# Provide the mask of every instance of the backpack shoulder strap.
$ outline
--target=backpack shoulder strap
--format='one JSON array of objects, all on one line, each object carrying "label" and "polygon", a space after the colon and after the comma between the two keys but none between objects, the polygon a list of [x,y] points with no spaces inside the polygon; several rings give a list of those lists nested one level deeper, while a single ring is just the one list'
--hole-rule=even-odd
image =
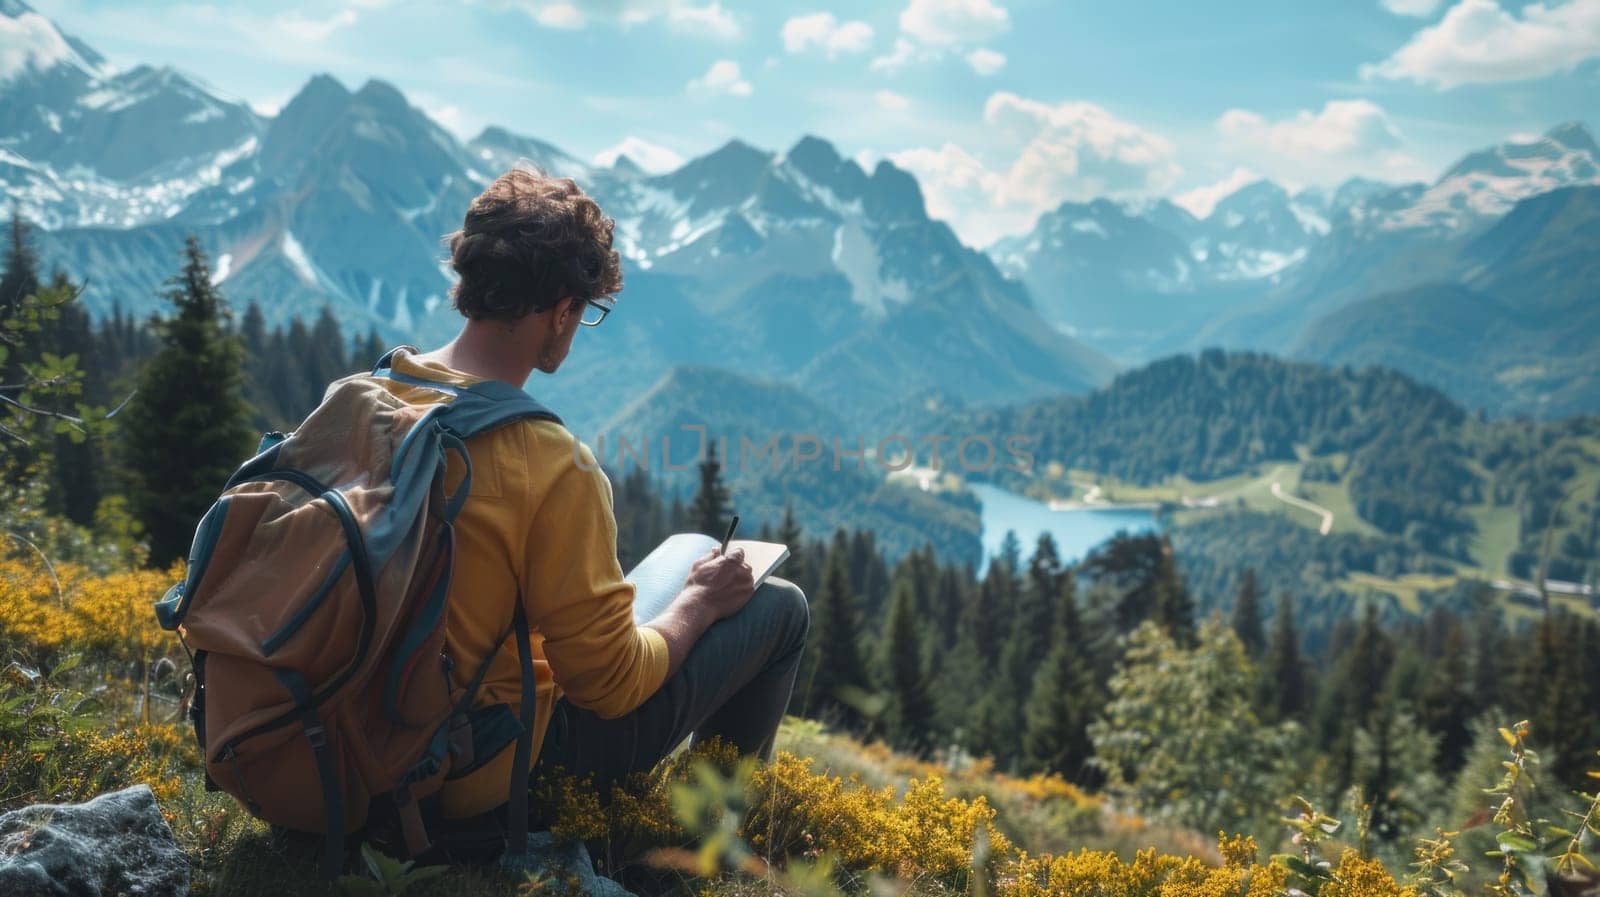
[{"label": "backpack shoulder strap", "polygon": [[444,414],[444,425],[464,439],[517,420],[546,420],[562,424],[561,418],[523,390],[504,382],[489,380],[459,389],[455,400]]},{"label": "backpack shoulder strap", "polygon": [[523,390],[502,381],[488,380],[465,386],[394,371],[391,363],[396,352],[416,353],[415,347],[400,346],[381,357],[371,373],[374,377],[426,387],[451,395],[455,398],[442,413],[440,422],[459,438],[464,439],[519,419],[543,419],[562,424],[561,418]]},{"label": "backpack shoulder strap", "polygon": [[[548,420],[562,425],[560,418],[523,390],[501,381],[485,380],[466,387],[394,372],[390,363],[397,349],[386,354],[373,369],[373,376],[428,387],[454,396],[452,402],[440,412],[439,423],[444,430],[441,447],[446,451],[458,451],[465,465],[464,478],[455,495],[448,497],[445,519],[454,520],[468,492],[471,479],[471,459],[466,452],[463,440],[517,420]],[[513,628],[517,639],[521,684],[519,715],[522,728],[515,747],[508,799],[509,827],[506,846],[511,854],[523,854],[528,848],[528,790],[527,771],[532,759],[533,738],[536,725],[536,681],[533,668],[530,630],[520,594],[515,602]],[[489,663],[487,658],[465,701],[469,701]]]}]

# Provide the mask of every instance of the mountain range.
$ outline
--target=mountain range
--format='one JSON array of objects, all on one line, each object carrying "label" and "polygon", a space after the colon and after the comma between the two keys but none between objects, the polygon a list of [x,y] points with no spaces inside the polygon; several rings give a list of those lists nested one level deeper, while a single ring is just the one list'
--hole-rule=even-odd
[{"label": "mountain range", "polygon": [[[35,40],[0,81],[0,122],[14,124],[0,140],[0,177],[15,208],[44,227],[42,256],[89,283],[84,297],[92,313],[157,311],[159,285],[175,270],[182,239],[195,232],[214,261],[214,277],[235,306],[258,301],[269,324],[331,308],[348,330],[377,329],[388,341],[439,342],[460,323],[447,298],[452,280],[440,245],[476,192],[520,159],[578,179],[614,218],[627,278],[620,309],[556,378],[533,387],[581,429],[592,429],[680,364],[714,364],[799,388],[854,423],[930,390],[977,403],[1089,390],[1114,372],[1109,359],[1040,319],[1024,286],[1002,274],[986,254],[963,245],[947,224],[929,218],[917,180],[886,161],[868,172],[819,138],[805,138],[783,154],[734,141],[669,173],[649,176],[624,157],[606,169],[589,166],[548,143],[493,127],[463,144],[381,80],[352,91],[327,75],[314,78],[270,119],[169,68],[110,73],[99,56],[17,0],[2,0],[4,12]],[[162,136],[136,163],[121,154],[122,133],[143,130]],[[927,363],[935,346],[942,363]]]},{"label": "mountain range", "polygon": [[234,306],[258,302],[270,324],[331,309],[347,330],[376,330],[387,342],[439,342],[457,326],[441,237],[458,226],[465,205],[494,176],[519,162],[577,178],[615,219],[627,280],[618,313],[589,335],[558,378],[531,385],[581,432],[597,433],[683,365],[714,366],[801,396],[858,430],[929,407],[990,407],[1093,389],[1122,366],[1208,346],[1257,349],[1335,364],[1387,363],[1490,412],[1552,416],[1600,410],[1594,268],[1600,150],[1579,123],[1468,155],[1431,184],[1394,185],[1355,179],[1334,190],[1292,190],[1265,180],[1242,186],[1201,217],[1168,200],[1068,202],[1040,217],[1032,231],[978,251],[928,214],[917,179],[888,161],[867,170],[816,136],[776,153],[735,140],[668,173],[648,174],[624,155],[607,167],[588,164],[550,142],[495,126],[464,142],[439,126],[390,84],[373,80],[353,90],[330,76],[315,76],[275,116],[264,116],[186,74],[144,65],[122,72],[19,0],[0,0],[23,44],[8,49],[0,75],[0,181],[13,208],[40,226],[44,259],[89,282],[84,297],[92,313],[156,311],[185,235],[197,234],[213,260],[214,276]]}]

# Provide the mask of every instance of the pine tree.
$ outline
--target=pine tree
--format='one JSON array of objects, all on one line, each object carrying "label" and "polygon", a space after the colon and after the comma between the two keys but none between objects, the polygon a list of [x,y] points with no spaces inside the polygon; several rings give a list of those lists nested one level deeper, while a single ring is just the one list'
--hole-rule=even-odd
[{"label": "pine tree", "polygon": [[914,585],[908,577],[897,578],[892,588],[880,665],[884,672],[889,695],[888,730],[891,741],[901,749],[919,752],[931,744],[935,710],[923,661],[925,639],[923,626],[917,611]]},{"label": "pine tree", "polygon": [[375,328],[371,328],[364,337],[359,337],[352,341],[351,355],[345,369],[352,372],[371,369],[387,351],[387,347]]},{"label": "pine tree", "polygon": [[651,485],[648,473],[642,466],[634,466],[621,478],[612,478],[616,485],[613,504],[618,533],[618,560],[626,570],[640,560],[667,536],[666,512],[660,495]]},{"label": "pine tree", "polygon": [[1380,623],[1376,603],[1370,601],[1365,607],[1355,638],[1347,650],[1339,668],[1346,699],[1345,706],[1350,715],[1346,718],[1358,724],[1366,724],[1375,709],[1395,661],[1395,649],[1393,641]]},{"label": "pine tree", "polygon": [[1170,541],[1166,535],[1146,533],[1118,536],[1089,556],[1082,566],[1093,578],[1107,582],[1120,592],[1115,604],[1115,617],[1119,631],[1125,634],[1145,620],[1154,620],[1183,645],[1192,644],[1194,632],[1194,605],[1179,573]]},{"label": "pine tree", "polygon": [[160,324],[163,347],[142,369],[138,391],[125,412],[125,460],[133,485],[131,504],[150,537],[150,563],[163,567],[186,552],[196,524],[250,448],[249,409],[241,397],[241,352],[237,339],[226,328],[227,310],[217,289],[212,285],[206,259],[195,237],[187,241],[183,271],[173,279],[166,297],[177,313]]},{"label": "pine tree", "polygon": [[295,315],[289,322],[284,343],[286,354],[283,360],[286,366],[293,371],[293,376],[284,380],[281,387],[285,389],[284,406],[290,421],[299,421],[308,415],[319,403],[326,384],[320,378],[320,371],[314,371],[306,360],[314,357],[315,349],[310,330],[299,317]]},{"label": "pine tree", "polygon": [[797,584],[809,582],[811,578],[808,571],[809,557],[805,549],[804,534],[796,518],[792,501],[786,501],[783,516],[776,537],[778,543],[788,546],[791,556],[785,563],[784,577]]},{"label": "pine tree", "polygon": [[1464,632],[1458,621],[1452,619],[1450,627],[1445,634],[1439,655],[1431,665],[1417,705],[1417,712],[1423,724],[1439,738],[1439,767],[1441,772],[1454,773],[1463,763],[1473,735],[1468,727],[1472,716],[1482,707],[1471,692],[1471,675],[1467,665],[1469,653]]},{"label": "pine tree", "polygon": [[690,512],[683,502],[681,492],[674,488],[667,514],[670,530],[674,532],[684,531],[691,526]]},{"label": "pine tree", "polygon": [[970,570],[963,570],[951,566],[942,568],[939,572],[930,614],[938,629],[940,644],[953,645],[958,641],[958,626],[963,609],[970,603],[968,599],[972,577]]},{"label": "pine tree", "polygon": [[[9,387],[7,398],[18,399],[24,384],[36,383],[39,378],[28,375],[26,365],[40,361],[40,328],[48,322],[46,317],[60,304],[55,300],[42,302],[38,257],[32,244],[30,225],[13,209],[0,282],[0,344],[0,384]],[[6,453],[0,456],[0,471],[4,476],[0,496],[10,501],[25,482],[39,486],[38,475],[47,473],[48,447],[39,442],[54,443],[47,431],[24,436],[21,430],[38,423],[36,418],[25,424],[18,420],[9,420],[17,406],[0,407],[0,437]],[[24,302],[29,297],[35,297],[35,302]],[[1,515],[11,509],[0,509]]]},{"label": "pine tree", "polygon": [[1235,602],[1232,618],[1232,627],[1251,657],[1259,659],[1266,647],[1266,639],[1261,616],[1259,603],[1260,597],[1255,570],[1247,568],[1243,574],[1239,592]]},{"label": "pine tree", "polygon": [[[102,495],[100,441],[75,431],[55,434],[45,504],[50,511],[85,526],[92,525]],[[96,394],[104,392],[103,377],[94,348],[94,338],[88,315],[78,300],[78,290],[62,272],[56,272],[50,287],[52,292],[71,299],[56,307],[56,316],[38,334],[38,350],[64,359],[72,358],[82,377],[80,397],[91,402]]]},{"label": "pine tree", "polygon": [[252,300],[248,305],[240,324],[239,333],[244,348],[253,362],[261,360],[265,355],[267,350],[268,334],[263,313],[258,303]]},{"label": "pine tree", "polygon": [[1376,603],[1368,602],[1353,637],[1333,663],[1333,671],[1325,689],[1318,710],[1318,728],[1333,760],[1333,779],[1340,790],[1353,783],[1355,758],[1353,736],[1357,729],[1370,729],[1386,693],[1385,688],[1394,661],[1395,651],[1393,641],[1380,625]]},{"label": "pine tree", "polygon": [[1533,650],[1525,653],[1522,668],[1519,672],[1520,692],[1530,703],[1531,738],[1540,750],[1544,766],[1553,776],[1570,788],[1581,785],[1594,757],[1594,746],[1589,740],[1589,716],[1594,710],[1584,705],[1585,689],[1593,686],[1582,681],[1582,661],[1576,636],[1582,632],[1581,625],[1561,610],[1546,613],[1535,634]]},{"label": "pine tree", "polygon": [[1021,567],[1021,543],[1015,531],[1009,529],[1004,536],[994,560],[1004,564],[1009,570],[1016,571]]},{"label": "pine tree", "polygon": [[315,391],[315,400],[319,404],[328,384],[342,377],[349,372],[344,338],[337,320],[333,315],[331,308],[325,305],[321,311],[309,334],[310,355],[305,359],[308,377]]},{"label": "pine tree", "polygon": [[975,705],[971,705],[963,721],[968,729],[963,733],[965,749],[976,755],[993,757],[997,762],[1003,762],[1007,759],[1001,750],[1005,741],[1004,732],[1009,714],[1003,711],[995,692],[990,689]]},{"label": "pine tree", "polygon": [[277,398],[273,385],[273,372],[270,366],[271,337],[266,327],[264,315],[259,305],[253,301],[248,305],[240,325],[238,333],[244,354],[244,397],[253,409],[252,426],[256,429],[265,431],[281,427],[284,415],[278,407]]},{"label": "pine tree", "polygon": [[1049,650],[1033,681],[1025,712],[1025,728],[1022,741],[1025,769],[1054,772],[1081,782],[1090,777],[1087,763],[1093,752],[1087,728],[1096,705],[1093,676],[1083,657],[1080,627],[1074,601],[1069,593],[1059,606],[1052,630]]},{"label": "pine tree", "polygon": [[954,628],[953,646],[941,668],[941,685],[936,694],[942,728],[960,734],[962,744],[970,749],[988,751],[990,740],[986,735],[981,744],[976,742],[975,709],[981,703],[992,703],[988,699],[1000,638],[994,606],[996,599],[993,575],[995,568],[991,564],[990,575],[951,609],[960,616]]},{"label": "pine tree", "polygon": [[1020,696],[1028,694],[1042,661],[1049,648],[1058,605],[1065,600],[1062,593],[1066,574],[1052,535],[1046,532],[1040,535],[1016,602],[1016,609],[1004,655],[1001,660],[1013,694]]},{"label": "pine tree", "polygon": [[869,530],[857,529],[851,534],[850,543],[849,564],[852,588],[860,598],[862,611],[865,618],[875,624],[883,621],[885,607],[888,597],[889,579],[887,567],[877,548],[875,535]]},{"label": "pine tree", "polygon": [[[38,293],[42,285],[38,255],[32,246],[31,227],[21,216],[20,212],[14,209],[10,220],[9,235],[3,264],[4,270],[0,277],[0,319],[9,318],[20,306],[23,298]],[[3,382],[14,382],[8,379]]]},{"label": "pine tree", "polygon": [[1163,533],[1160,537],[1160,553],[1153,584],[1156,593],[1155,606],[1155,620],[1170,632],[1180,645],[1193,646],[1195,638],[1194,602],[1182,580],[1169,537]]},{"label": "pine tree", "polygon": [[852,593],[849,581],[846,537],[841,529],[827,555],[826,569],[821,588],[812,604],[812,637],[807,641],[808,669],[803,671],[805,686],[803,698],[806,713],[812,717],[838,721],[852,729],[865,722],[857,701],[869,682],[858,639],[861,625],[856,596]]},{"label": "pine tree", "polygon": [[[20,319],[15,319],[22,307],[22,299],[39,293],[41,286],[38,256],[32,244],[30,225],[14,209],[11,219],[0,278],[0,320],[20,324]],[[21,370],[22,363],[33,359],[31,336],[24,330],[18,337],[28,341],[7,345],[0,355],[0,384],[14,384],[22,381]]]},{"label": "pine tree", "polygon": [[1265,718],[1275,721],[1300,719],[1304,715],[1309,694],[1306,679],[1305,665],[1300,652],[1300,638],[1295,626],[1293,604],[1287,594],[1280,597],[1273,623],[1273,638],[1264,661]]},{"label": "pine tree", "polygon": [[720,536],[729,524],[729,493],[722,480],[721,473],[722,464],[719,459],[716,440],[707,440],[705,457],[698,464],[699,486],[689,511],[697,531],[709,535]]}]

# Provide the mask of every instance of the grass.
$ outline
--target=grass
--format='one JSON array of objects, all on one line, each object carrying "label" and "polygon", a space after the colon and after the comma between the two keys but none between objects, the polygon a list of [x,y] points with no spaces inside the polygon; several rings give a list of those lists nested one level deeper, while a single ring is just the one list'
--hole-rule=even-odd
[{"label": "grass", "polygon": [[1072,486],[1072,498],[1080,500],[1094,486],[1099,485],[1102,499],[1114,503],[1155,502],[1179,505],[1186,498],[1193,500],[1215,498],[1225,503],[1241,497],[1251,498],[1261,489],[1270,489],[1271,477],[1284,475],[1284,470],[1293,470],[1297,481],[1299,465],[1292,462],[1274,466],[1263,473],[1254,472],[1208,481],[1197,481],[1184,476],[1170,477],[1157,484],[1143,485],[1126,482],[1117,478],[1075,469],[1066,475]]},{"label": "grass", "polygon": [[[788,718],[779,733],[778,749],[808,759],[817,775],[840,778],[848,787],[872,791],[890,788],[899,800],[906,800],[912,780],[942,779],[947,796],[970,801],[980,798],[996,810],[995,824],[1005,836],[1031,853],[1067,854],[1086,849],[1108,851],[1131,863],[1139,851],[1154,848],[1163,854],[1196,857],[1213,866],[1222,862],[1215,839],[1180,827],[1157,824],[1119,812],[1055,776],[1014,777],[995,771],[987,761],[960,760],[940,765],[897,753],[878,743],[864,744],[807,720]],[[190,835],[188,849],[202,857],[203,875],[195,893],[250,897],[334,897],[341,889],[315,876],[319,845],[308,840],[279,841],[263,825],[234,811],[226,829]],[[783,891],[773,883],[727,874],[704,880],[650,868],[632,856],[611,872],[638,893],[713,895],[773,895]],[[479,895],[486,897],[531,897],[552,892],[529,886],[525,879],[494,869],[454,869],[405,891],[408,896]],[[912,885],[914,893],[947,897],[953,894],[945,884],[924,877]],[[591,843],[591,852],[606,866],[607,847]],[[227,802],[194,789],[193,793],[201,802]]]},{"label": "grass", "polygon": [[[1378,535],[1380,531],[1357,514],[1346,483],[1342,480],[1336,483],[1304,482],[1298,483],[1298,492],[1311,501],[1329,510],[1334,516],[1332,532],[1372,536]],[[1316,526],[1320,521],[1313,519],[1311,525]]]},{"label": "grass", "polygon": [[[996,825],[1010,839],[1033,853],[1074,851],[1085,848],[1108,850],[1131,862],[1137,850],[1155,847],[1163,852],[1220,862],[1214,839],[1181,828],[1147,824],[1144,820],[1112,811],[1100,800],[1051,775],[1019,778],[995,772],[988,762],[965,760],[950,764],[931,763],[891,751],[880,743],[867,744],[830,732],[816,722],[789,718],[780,730],[777,749],[808,758],[817,776],[835,777],[864,792],[888,788],[905,801],[912,780],[942,779],[948,796],[970,801],[981,798],[996,810]],[[307,838],[277,839],[265,825],[241,813],[226,796],[206,793],[192,774],[179,792],[163,802],[182,844],[196,861],[196,893],[239,897],[333,897],[346,891],[316,875],[321,842]],[[704,879],[650,867],[638,858],[591,841],[591,851],[617,878],[640,893],[716,895],[779,893],[773,884],[730,874]],[[562,897],[560,888],[553,892],[530,885],[525,878],[493,868],[455,868],[404,891],[410,897],[477,895],[484,897]],[[948,890],[929,881],[919,885],[919,893],[944,895]]]},{"label": "grass", "polygon": [[1421,593],[1441,591],[1455,584],[1459,578],[1452,576],[1417,574],[1406,574],[1398,577],[1388,578],[1362,572],[1353,572],[1341,580],[1340,584],[1354,592],[1368,590],[1390,596],[1401,610],[1408,614],[1420,616],[1426,609]]},{"label": "grass", "polygon": [[1478,529],[1471,552],[1473,560],[1479,569],[1489,576],[1498,578],[1509,575],[1509,558],[1519,545],[1519,524],[1518,515],[1514,507],[1506,506],[1499,507],[1485,503],[1468,508],[1467,514]]}]

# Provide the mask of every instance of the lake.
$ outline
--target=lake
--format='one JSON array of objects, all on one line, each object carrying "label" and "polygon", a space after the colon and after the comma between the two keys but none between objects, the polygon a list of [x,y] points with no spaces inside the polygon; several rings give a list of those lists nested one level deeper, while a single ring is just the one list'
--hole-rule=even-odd
[{"label": "lake", "polygon": [[1015,531],[1022,547],[1022,555],[1025,563],[1042,531],[1050,531],[1065,562],[1076,561],[1120,531],[1141,532],[1159,528],[1154,510],[1138,508],[1108,508],[1053,510],[1043,503],[986,483],[968,483],[969,487],[981,501],[982,542],[984,551],[983,566],[997,554],[1007,531]]}]

